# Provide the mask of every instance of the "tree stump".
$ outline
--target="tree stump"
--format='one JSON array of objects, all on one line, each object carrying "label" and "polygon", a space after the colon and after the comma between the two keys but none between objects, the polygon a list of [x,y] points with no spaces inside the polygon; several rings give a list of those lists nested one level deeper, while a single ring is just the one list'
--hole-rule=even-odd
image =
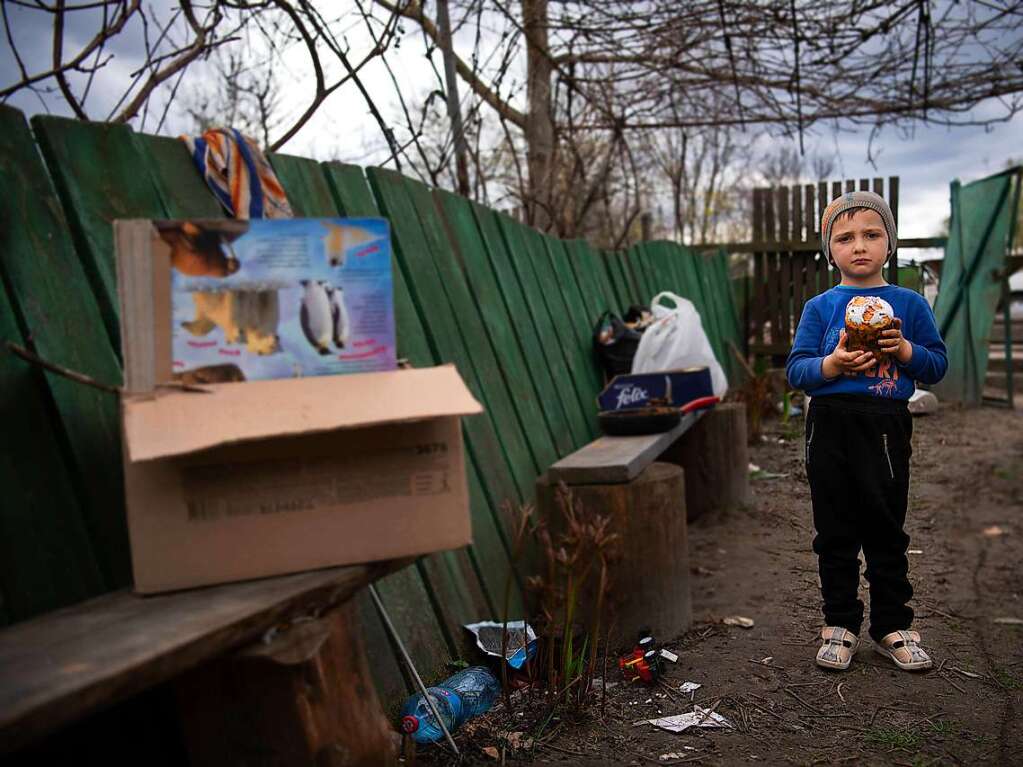
[{"label": "tree stump", "polygon": [[749,461],[745,404],[739,403],[722,403],[705,413],[702,418],[662,455],[660,460],[680,466],[685,470],[685,504],[689,522],[708,512],[720,511],[751,503],[748,470]]},{"label": "tree stump", "polygon": [[[635,640],[639,627],[649,627],[658,638],[671,639],[687,630],[692,621],[689,582],[688,548],[683,471],[679,467],[663,463],[654,463],[629,483],[574,485],[568,486],[585,519],[601,516],[610,517],[610,531],[619,535],[610,552],[608,588],[605,592],[601,636],[610,628],[610,646],[612,650]],[[537,502],[539,511],[555,535],[564,528],[564,518],[556,499],[557,486],[544,475],[537,480]],[[597,577],[590,576],[588,590],[580,595],[577,607],[580,623],[585,626],[591,625],[598,604]]]},{"label": "tree stump", "polygon": [[299,767],[354,767],[358,765],[396,765],[398,737],[384,717],[367,662],[354,600],[349,600],[320,618],[294,623],[267,644],[257,643],[181,676],[175,685],[191,765]]}]

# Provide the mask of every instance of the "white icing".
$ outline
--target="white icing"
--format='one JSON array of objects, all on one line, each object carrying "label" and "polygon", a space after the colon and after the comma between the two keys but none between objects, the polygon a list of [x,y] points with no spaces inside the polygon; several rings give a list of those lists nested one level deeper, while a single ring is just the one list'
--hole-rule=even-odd
[{"label": "white icing", "polygon": [[851,324],[864,324],[864,312],[868,306],[874,306],[874,313],[867,324],[874,326],[879,326],[887,324],[894,318],[894,310],[888,302],[876,296],[856,296],[848,303],[846,311],[846,323]]}]

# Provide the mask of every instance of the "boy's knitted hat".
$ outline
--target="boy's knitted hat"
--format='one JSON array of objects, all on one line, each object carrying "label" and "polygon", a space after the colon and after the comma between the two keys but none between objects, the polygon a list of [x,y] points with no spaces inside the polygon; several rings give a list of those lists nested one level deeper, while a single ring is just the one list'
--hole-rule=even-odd
[{"label": "boy's knitted hat", "polygon": [[852,208],[863,207],[876,211],[882,219],[887,233],[889,255],[895,255],[898,240],[894,216],[890,208],[884,199],[877,194],[866,190],[847,192],[836,198],[828,205],[821,218],[822,250],[827,259],[831,261],[830,246],[830,238],[832,226],[839,214]]}]

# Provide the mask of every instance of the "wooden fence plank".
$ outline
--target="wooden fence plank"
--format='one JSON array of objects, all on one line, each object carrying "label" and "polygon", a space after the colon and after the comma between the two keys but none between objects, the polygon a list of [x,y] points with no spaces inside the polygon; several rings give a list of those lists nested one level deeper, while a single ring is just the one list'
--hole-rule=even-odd
[{"label": "wooden fence plank", "polygon": [[[780,344],[780,329],[781,295],[779,254],[775,251],[768,251],[766,261],[767,303],[767,318],[771,328],[770,344],[775,345]],[[775,194],[773,188],[765,193],[764,208],[765,231],[764,236],[768,243],[777,239],[775,203]]]},{"label": "wooden fence plank", "polygon": [[[109,321],[93,293],[79,254],[72,245],[67,219],[47,178],[57,175],[64,179],[65,199],[83,206],[73,214],[80,231],[87,233],[91,250],[85,260],[103,268],[105,276],[94,286],[102,292],[114,289],[112,305],[108,293],[104,299],[116,325],[116,285],[106,281],[108,267],[112,268],[112,246],[110,217],[128,211],[133,188],[122,189],[114,179],[118,172],[134,174],[144,204],[160,207],[147,176],[138,173],[138,159],[131,142],[114,150],[110,167],[104,165],[104,156],[89,154],[107,150],[110,136],[105,126],[68,120],[37,119],[49,138],[47,156],[68,162],[59,173],[44,168],[23,118],[18,112],[4,108],[0,116],[0,152],[5,158],[8,222],[4,229],[5,243],[0,261],[14,307],[35,350],[44,358],[110,384],[121,384],[120,367],[109,337]],[[61,439],[73,466],[73,481],[107,588],[123,587],[132,581],[124,507],[118,397],[46,372],[44,378],[62,427]],[[123,139],[131,134],[115,131]]]},{"label": "wooden fence plank", "polygon": [[380,212],[373,197],[361,167],[334,161],[320,164],[340,212],[347,216],[354,217],[370,217],[379,216]]},{"label": "wooden fence plank", "polygon": [[534,322],[528,320],[528,306],[498,220],[498,213],[472,202],[471,207],[482,239],[492,275],[482,266],[466,265],[472,270],[471,279],[475,287],[493,281],[506,309],[510,324],[518,339],[523,358],[523,364],[534,384],[550,434],[559,457],[574,450],[574,442],[557,381],[551,368],[544,362],[543,341]]},{"label": "wooden fence plank", "polygon": [[[836,285],[841,281],[841,275],[837,267],[830,265],[829,282],[829,287]],[[832,199],[838,198],[842,193],[842,183],[837,181],[832,183]],[[848,181],[847,186],[852,183],[851,181]],[[850,187],[847,191],[853,191]]]},{"label": "wooden fence plank", "polygon": [[[752,306],[747,307],[751,310],[754,335],[754,344],[763,345],[765,340],[764,330],[768,315],[767,309],[768,279],[768,273],[765,253],[757,252],[753,254],[754,262],[754,286],[751,295]],[[752,226],[754,242],[763,242],[765,237],[765,194],[763,189],[754,189],[753,196],[753,222]]]},{"label": "wooden fence plank", "polygon": [[412,681],[406,678],[406,671],[398,660],[399,653],[388,634],[368,590],[363,589],[355,598],[364,643],[375,687],[385,712],[392,721],[396,720],[402,702],[413,690]]},{"label": "wooden fence plank", "polygon": [[633,275],[635,284],[639,290],[641,303],[648,304],[658,290],[652,275],[648,270],[641,256],[637,255],[638,249],[634,247],[623,253],[623,262]]},{"label": "wooden fence plank", "polygon": [[[142,172],[130,126],[110,123],[89,123],[57,117],[37,116],[32,119],[33,129],[65,209],[77,251],[91,283],[113,348],[119,354],[118,302],[112,229],[112,221],[119,218],[142,217],[146,211],[158,216],[162,206],[146,172]],[[118,180],[116,186],[110,181],[114,175]]]},{"label": "wooden fence plank", "polygon": [[[542,238],[552,265],[575,331],[577,356],[581,352],[583,370],[587,373],[585,381],[594,396],[602,389],[602,382],[597,363],[592,354],[592,331],[599,309],[595,315],[592,306],[595,297],[590,293],[594,287],[587,278],[580,281],[574,269],[567,242],[547,235]],[[592,400],[584,404],[592,409]]]},{"label": "wooden fence plank", "polygon": [[[806,254],[791,252],[793,285],[793,333],[798,324],[807,297],[806,292],[806,280],[808,261]],[[802,189],[798,186],[793,186],[791,190],[792,198],[792,226],[790,235],[792,239],[804,239],[805,235],[804,230],[802,201]]]},{"label": "wooden fence plank", "polygon": [[524,323],[532,320],[538,335],[543,340],[541,351],[554,379],[568,422],[573,448],[577,448],[589,441],[591,432],[587,417],[573,388],[573,381],[562,347],[558,342],[559,335],[555,327],[555,321],[543,297],[544,290],[537,276],[527,238],[532,230],[501,213],[496,215],[507,246],[507,250],[525,299],[524,312],[519,321]]},{"label": "wooden fence plank", "polygon": [[631,295],[619,262],[615,254],[609,252],[599,251],[597,255],[603,265],[609,281],[615,293],[620,314],[626,312],[632,302]]},{"label": "wooden fence plank", "polygon": [[638,267],[645,280],[648,292],[647,303],[658,293],[669,288],[662,281],[662,276],[657,268],[650,260],[645,247],[645,243],[641,242],[629,249],[626,256]]},{"label": "wooden fence plank", "polygon": [[268,159],[285,189],[289,202],[296,217],[337,216],[337,207],[325,175],[317,161],[286,154],[270,153]]},{"label": "wooden fence plank", "polygon": [[[568,243],[569,250],[577,260],[572,263],[577,269],[577,275],[580,270],[587,272],[592,278],[597,286],[600,299],[599,313],[605,310],[622,310],[621,304],[610,278],[605,262],[600,253],[583,240],[573,240]],[[593,317],[594,323],[597,317]]]},{"label": "wooden fence plank", "polygon": [[[821,221],[825,210],[830,201],[827,182],[821,181],[818,185],[818,213],[815,223],[819,241],[823,236],[821,229]],[[830,265],[827,259],[823,257],[823,249],[820,257],[817,262],[817,294],[821,293],[827,290],[830,286]]]},{"label": "wooden fence plank", "polygon": [[[793,261],[791,252],[786,251],[779,254],[779,295],[780,299],[779,312],[779,341],[790,345],[792,336],[791,328],[792,306],[791,295],[793,284]],[[789,196],[787,187],[779,187],[777,191],[778,203],[778,228],[777,235],[780,240],[791,240],[791,223],[789,205]]]},{"label": "wooden fence plank", "polygon": [[[0,480],[4,495],[3,511],[0,515],[0,593],[3,610],[0,625],[29,618],[103,593],[106,588],[56,437],[58,433],[42,393],[46,390],[38,371],[6,350],[0,350]],[[0,279],[0,339],[26,344]],[[5,240],[22,233],[5,227],[2,236],[4,250],[11,244]],[[7,188],[9,172],[0,172]],[[8,168],[6,160],[0,167]]]},{"label": "wooden fence plank", "polygon": [[469,289],[464,272],[457,259],[455,250],[445,231],[431,192],[426,186],[410,179],[403,179],[404,188],[419,218],[427,246],[426,253],[431,256],[456,322],[461,330],[495,431],[498,436],[509,466],[523,499],[530,500],[535,490],[535,479],[542,470],[535,462],[515,410],[506,380],[501,374],[495,351],[482,323],[476,301]]},{"label": "wooden fence plank", "polygon": [[587,322],[588,331],[587,348],[591,348],[593,327],[601,313],[612,308],[603,291],[603,287],[599,281],[599,273],[592,264],[589,253],[585,248],[585,242],[578,240],[563,241],[563,246],[565,254],[565,262],[573,275],[583,301]]},{"label": "wooden fence plank", "polygon": [[[487,240],[479,229],[471,206],[466,199],[437,189],[434,194],[458,252],[483,325],[495,350],[497,361],[507,383],[514,407],[538,471],[543,471],[558,458],[558,452],[543,405],[543,396],[523,353],[512,316],[505,303],[487,251]],[[549,396],[556,396],[548,374]]]},{"label": "wooden fence plank", "polygon": [[534,231],[526,231],[526,235],[531,244],[534,266],[541,284],[549,286],[543,293],[554,323],[555,332],[561,343],[566,365],[572,380],[587,430],[585,442],[591,440],[599,434],[595,401],[602,387],[599,373],[592,358],[586,313],[571,268],[565,261],[564,251],[559,241],[546,238]]},{"label": "wooden fence plank", "polygon": [[133,139],[140,153],[146,158],[145,165],[148,169],[156,187],[157,194],[169,216],[177,218],[224,218],[226,213],[202,178],[189,153],[185,144],[179,139],[135,133]]},{"label": "wooden fence plank", "polygon": [[733,385],[737,385],[744,378],[745,372],[735,359],[729,343],[742,353],[744,332],[742,320],[739,313],[735,295],[731,288],[732,284],[729,260],[729,254],[720,250],[715,260],[717,267],[720,283],[726,287],[727,303],[726,324],[726,356],[732,359],[733,364],[732,368],[734,377],[730,380]]},{"label": "wooden fence plank", "polygon": [[622,309],[626,309],[633,304],[648,305],[653,295],[644,295],[646,288],[640,286],[637,282],[633,271],[628,262],[626,254],[619,252],[609,252],[609,257],[616,261],[623,280],[623,285],[628,298]]},{"label": "wooden fence plank", "polygon": [[[459,326],[450,308],[438,273],[428,258],[424,234],[410,201],[404,191],[401,175],[379,168],[367,169],[367,177],[381,210],[391,221],[395,255],[405,277],[405,282],[439,361],[454,363],[473,394],[482,402],[486,400]],[[520,503],[523,497],[508,466],[500,440],[487,413],[462,419],[470,437],[470,446],[484,470],[484,476],[494,508],[500,508],[505,501]]]},{"label": "wooden fence plank", "polygon": [[[889,179],[889,192],[887,201],[892,212],[897,230],[898,224],[899,190],[899,177],[892,175]],[[892,259],[889,264],[888,273],[888,282],[893,285],[899,285],[899,280],[897,259]]]},{"label": "wooden fence plank", "polygon": [[[700,282],[703,299],[704,325],[716,357],[726,373],[731,374],[731,356],[725,347],[722,312],[726,298],[723,293],[727,286],[718,286],[715,271],[709,258],[699,253],[691,252],[687,253],[695,267]],[[681,256],[685,251],[681,248],[676,248]]]},{"label": "wooden fence plank", "polygon": [[820,218],[815,209],[814,203],[815,199],[815,186],[807,183],[804,187],[805,196],[804,197],[803,218],[805,226],[804,228],[803,239],[808,242],[813,240],[817,227],[817,220]]}]

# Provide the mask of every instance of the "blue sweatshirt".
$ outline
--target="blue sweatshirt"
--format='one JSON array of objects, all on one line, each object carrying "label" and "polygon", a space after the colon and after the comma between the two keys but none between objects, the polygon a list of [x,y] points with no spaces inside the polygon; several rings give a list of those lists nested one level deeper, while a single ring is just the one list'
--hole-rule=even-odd
[{"label": "blue sweatshirt", "polygon": [[[943,378],[947,368],[946,348],[940,336],[932,310],[924,298],[915,292],[898,286],[886,285],[881,287],[863,288],[837,286],[811,299],[805,305],[786,366],[787,377],[790,385],[813,396],[848,394],[906,400],[913,394],[916,381],[926,384],[935,384]],[[822,374],[823,359],[837,347],[841,331],[845,329],[845,309],[853,296],[879,296],[891,305],[896,316],[902,320],[902,333],[912,346],[912,356],[908,364],[903,365],[892,358],[864,372],[827,379]]]}]

